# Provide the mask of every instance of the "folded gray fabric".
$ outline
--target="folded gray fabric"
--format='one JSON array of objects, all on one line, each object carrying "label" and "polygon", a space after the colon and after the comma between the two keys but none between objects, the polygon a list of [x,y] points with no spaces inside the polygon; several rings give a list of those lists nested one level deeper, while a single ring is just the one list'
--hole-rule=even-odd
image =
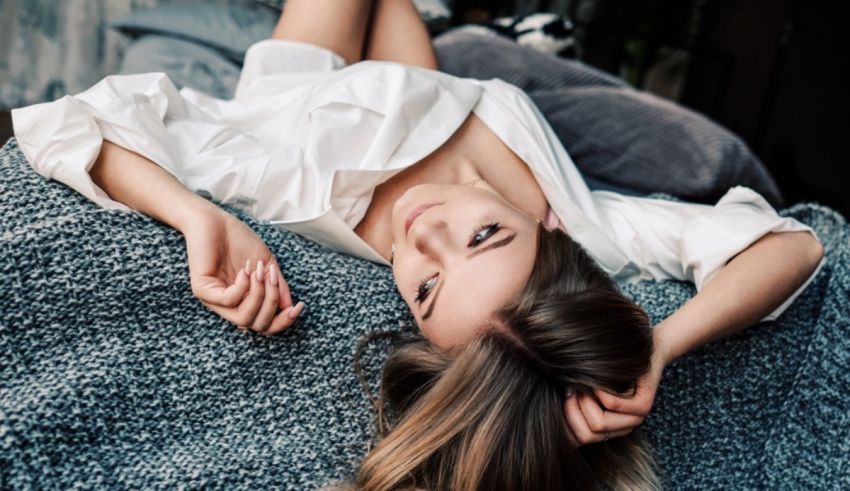
[{"label": "folded gray fabric", "polygon": [[[353,352],[359,336],[379,330],[413,331],[412,318],[396,292],[390,268],[324,249],[316,244],[230,209],[263,238],[280,262],[295,299],[304,300],[307,307],[297,325],[275,338],[242,332],[201,305],[190,292],[184,241],[177,231],[139,214],[101,209],[67,187],[33,173],[13,138],[0,151],[0,488],[9,489],[311,489],[351,473],[366,450],[372,413],[353,370]],[[850,487],[850,399],[850,270],[850,227],[831,209],[800,204],[784,213],[812,226],[824,242],[828,259],[817,279],[780,318],[683,357],[666,372],[655,407],[645,425],[670,489],[840,489]],[[678,282],[644,283],[623,287],[658,322],[693,295],[692,285]],[[366,372],[375,383],[388,346],[376,342],[365,352]]]},{"label": "folded gray fabric", "polygon": [[483,35],[464,28],[458,28],[439,35],[432,42],[437,53],[440,70],[455,75],[485,80],[495,78],[499,78],[528,92],[579,87],[628,87],[627,82],[576,60],[568,60],[528,47],[519,45],[510,39],[500,36]]},{"label": "folded gray fabric", "polygon": [[765,167],[740,139],[697,113],[648,93],[627,88],[597,87],[581,87],[568,89],[538,90],[529,94],[542,111],[584,176],[642,193],[663,192],[688,200],[713,204],[730,188],[736,185],[747,186],[758,192],[775,207],[780,207],[784,201],[775,182]]}]

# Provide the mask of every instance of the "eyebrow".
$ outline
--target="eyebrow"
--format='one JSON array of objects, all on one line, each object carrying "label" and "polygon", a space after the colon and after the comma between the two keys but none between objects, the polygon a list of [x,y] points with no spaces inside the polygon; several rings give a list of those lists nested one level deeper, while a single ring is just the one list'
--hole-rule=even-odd
[{"label": "eyebrow", "polygon": [[[513,241],[517,234],[514,231],[514,233],[504,238],[494,242],[482,248],[475,250],[466,256],[467,260],[482,253],[502,247]],[[428,308],[422,318],[424,320],[428,319],[432,314],[439,295],[443,288],[444,281],[441,281],[439,286],[435,292]]]}]

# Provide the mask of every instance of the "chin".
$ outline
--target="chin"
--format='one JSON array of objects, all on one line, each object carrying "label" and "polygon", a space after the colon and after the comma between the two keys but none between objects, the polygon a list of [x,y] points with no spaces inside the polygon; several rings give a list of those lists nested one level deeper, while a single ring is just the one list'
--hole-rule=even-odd
[{"label": "chin", "polygon": [[392,227],[394,234],[398,231],[403,230],[403,223],[409,211],[419,204],[427,199],[423,194],[422,186],[428,185],[419,184],[410,187],[397,199],[393,205],[391,215],[392,223]]},{"label": "chin", "polygon": [[403,195],[397,199],[393,205],[391,212],[391,228],[394,241],[397,235],[397,231],[402,229],[400,228],[404,226],[400,223],[403,219],[403,211],[405,207],[404,202]]}]

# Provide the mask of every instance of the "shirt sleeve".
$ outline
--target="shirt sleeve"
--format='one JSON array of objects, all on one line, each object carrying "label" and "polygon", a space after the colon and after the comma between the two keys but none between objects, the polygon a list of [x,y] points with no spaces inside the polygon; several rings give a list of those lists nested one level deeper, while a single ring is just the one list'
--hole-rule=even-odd
[{"label": "shirt sleeve", "polygon": [[[699,293],[730,260],[766,234],[803,231],[816,235],[810,227],[792,218],[779,216],[761,195],[746,187],[738,186],[729,190],[714,206],[674,201],[626,196],[608,192],[594,192],[594,197],[608,221],[609,231],[614,235],[626,254],[641,270],[641,279],[675,279],[693,282]],[[822,267],[823,260],[806,281],[779,306],[761,320],[775,320],[810,283]]]},{"label": "shirt sleeve", "polygon": [[161,166],[182,183],[179,167],[179,160],[169,145],[164,120],[168,113],[184,112],[175,105],[180,99],[175,88],[163,73],[149,73],[136,75],[119,75],[107,77],[83,93],[65,96],[55,101],[13,109],[11,113],[14,133],[20,148],[35,171],[41,175],[64,183],[103,208],[129,210],[127,206],[110,198],[107,193],[92,181],[89,172],[97,158],[104,138],[141,154]]}]

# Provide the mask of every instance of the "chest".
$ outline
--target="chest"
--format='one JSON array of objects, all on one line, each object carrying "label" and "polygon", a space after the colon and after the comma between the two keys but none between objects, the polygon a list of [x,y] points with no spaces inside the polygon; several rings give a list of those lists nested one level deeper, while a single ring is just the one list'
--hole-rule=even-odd
[{"label": "chest", "polygon": [[449,184],[464,184],[476,180],[483,186],[498,194],[504,199],[530,216],[543,219],[549,204],[537,181],[526,163],[506,145],[472,112],[469,117],[445,145],[422,160],[412,165],[375,188],[372,202],[373,212],[378,214],[381,207],[390,206],[410,186],[426,182],[437,182]]},{"label": "chest", "polygon": [[469,131],[466,137],[471,149],[475,169],[478,175],[490,188],[504,199],[531,217],[543,219],[546,215],[548,203],[543,192],[528,165],[517,155],[485,124],[477,117],[472,114]]},{"label": "chest", "polygon": [[545,196],[527,164],[521,159],[490,130],[473,112],[444,145],[425,158],[411,165],[375,187],[368,211],[353,231],[378,251],[389,251],[392,219],[391,214],[394,203],[406,190],[417,184],[434,183],[463,185],[475,181],[476,187],[484,187],[494,192],[529,216],[545,220],[548,203]]}]

